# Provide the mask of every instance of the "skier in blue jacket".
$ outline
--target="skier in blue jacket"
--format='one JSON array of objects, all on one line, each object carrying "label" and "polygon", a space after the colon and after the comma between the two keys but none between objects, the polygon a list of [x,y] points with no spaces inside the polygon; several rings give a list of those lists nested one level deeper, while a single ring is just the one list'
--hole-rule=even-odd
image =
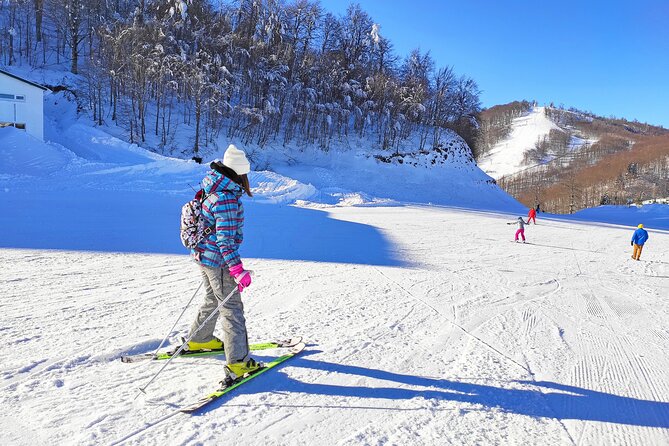
[{"label": "skier in blue jacket", "polygon": [[648,232],[643,228],[643,224],[639,224],[638,227],[633,234],[632,238],[631,243],[634,249],[633,250],[632,258],[638,261],[645,243],[648,239]]},{"label": "skier in blue jacket", "polygon": [[[202,216],[215,227],[214,231],[199,243],[192,253],[200,268],[206,294],[205,299],[190,330],[191,339],[188,343],[188,350],[215,350],[224,348],[227,362],[225,382],[232,381],[243,376],[257,371],[262,366],[250,356],[244,311],[241,292],[251,285],[251,275],[244,267],[238,250],[243,240],[244,210],[241,199],[244,194],[252,196],[247,175],[250,171],[250,164],[244,151],[231,144],[224,154],[223,161],[216,160],[211,165],[212,169],[202,181],[202,188],[205,198],[202,204]],[[234,292],[228,301],[219,311],[218,319],[222,322],[223,341],[213,335],[217,318],[212,318],[202,325],[233,287]]]}]

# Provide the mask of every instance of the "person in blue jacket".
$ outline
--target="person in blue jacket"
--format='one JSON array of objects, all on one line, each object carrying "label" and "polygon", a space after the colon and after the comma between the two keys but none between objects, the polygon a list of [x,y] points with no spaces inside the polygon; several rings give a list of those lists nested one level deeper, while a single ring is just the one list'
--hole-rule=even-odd
[{"label": "person in blue jacket", "polygon": [[[199,265],[206,294],[204,303],[200,308],[190,330],[191,340],[187,343],[190,351],[224,349],[227,362],[224,381],[228,383],[247,374],[255,373],[263,366],[250,357],[247,332],[241,293],[251,285],[251,274],[244,267],[239,252],[243,239],[244,209],[241,198],[244,194],[252,196],[247,175],[250,171],[250,164],[244,151],[231,144],[224,154],[223,161],[217,160],[210,164],[211,169],[201,184],[205,198],[202,203],[202,215],[215,229],[192,250],[192,254]],[[233,288],[235,292],[219,311],[218,317],[204,323],[220,303]],[[220,320],[223,334],[222,340],[213,335],[216,324],[216,319]]]},{"label": "person in blue jacket", "polygon": [[645,243],[648,239],[648,232],[643,228],[643,224],[639,224],[632,237],[631,244],[633,247],[633,251],[632,258],[638,261]]}]

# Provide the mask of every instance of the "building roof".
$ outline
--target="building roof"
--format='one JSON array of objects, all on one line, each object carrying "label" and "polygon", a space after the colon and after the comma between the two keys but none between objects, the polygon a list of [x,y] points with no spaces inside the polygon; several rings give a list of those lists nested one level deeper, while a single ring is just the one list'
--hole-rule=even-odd
[{"label": "building roof", "polygon": [[30,85],[39,88],[43,90],[48,90],[47,88],[34,82],[28,80],[0,69],[0,74],[3,74],[13,78]]}]

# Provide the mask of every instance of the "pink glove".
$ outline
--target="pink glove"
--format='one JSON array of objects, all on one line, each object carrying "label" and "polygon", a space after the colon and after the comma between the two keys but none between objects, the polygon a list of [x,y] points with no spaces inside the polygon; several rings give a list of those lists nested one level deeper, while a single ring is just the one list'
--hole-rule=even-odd
[{"label": "pink glove", "polygon": [[242,292],[246,288],[250,286],[251,282],[251,274],[243,268],[243,264],[240,263],[229,268],[229,273],[235,280],[238,286],[239,291]]}]

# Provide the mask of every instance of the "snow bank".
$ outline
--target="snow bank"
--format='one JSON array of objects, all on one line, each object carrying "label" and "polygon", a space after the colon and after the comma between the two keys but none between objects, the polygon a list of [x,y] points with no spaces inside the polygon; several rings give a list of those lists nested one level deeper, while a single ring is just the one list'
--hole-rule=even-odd
[{"label": "snow bank", "polygon": [[669,230],[669,205],[665,204],[652,204],[639,207],[635,206],[616,206],[610,205],[587,209],[582,210],[570,216],[564,216],[564,219],[584,221],[589,221],[598,222],[635,227],[639,224],[643,224],[646,229],[653,230]]},{"label": "snow bank", "polygon": [[0,128],[0,174],[9,179],[16,177],[41,177],[48,176],[61,170],[73,160],[73,155],[59,147],[45,143],[21,130],[10,127]]}]

